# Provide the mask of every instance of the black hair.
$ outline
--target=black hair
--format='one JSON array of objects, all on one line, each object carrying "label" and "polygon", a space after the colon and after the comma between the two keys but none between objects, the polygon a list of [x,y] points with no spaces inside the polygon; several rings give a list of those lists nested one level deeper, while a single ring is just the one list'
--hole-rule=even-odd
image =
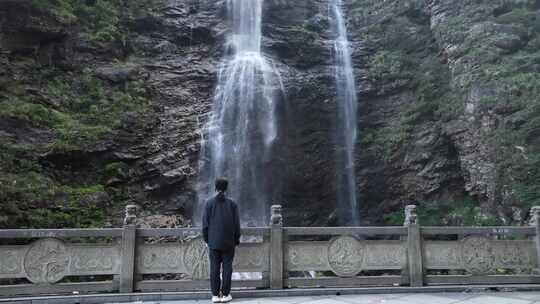
[{"label": "black hair", "polygon": [[223,193],[227,191],[228,185],[228,180],[224,178],[217,178],[215,182],[215,188],[219,193]]}]

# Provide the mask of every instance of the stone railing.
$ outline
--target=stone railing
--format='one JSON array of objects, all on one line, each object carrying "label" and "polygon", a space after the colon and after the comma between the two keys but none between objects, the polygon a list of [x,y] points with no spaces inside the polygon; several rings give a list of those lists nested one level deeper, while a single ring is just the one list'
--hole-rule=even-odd
[{"label": "stone railing", "polygon": [[[233,282],[234,288],[272,288],[390,286],[414,286],[452,284],[521,284],[540,283],[538,268],[540,241],[540,206],[531,209],[531,225],[523,227],[420,227],[417,218],[415,205],[407,206],[404,226],[380,227],[283,227],[281,207],[274,205],[269,227],[241,229],[248,242],[244,242],[238,247],[234,263],[234,270],[240,273]],[[135,227],[136,206],[127,206],[123,229],[90,229],[0,230],[0,297],[23,295],[111,292],[129,293],[139,291],[191,291],[208,289],[208,249],[200,237],[200,230],[193,228],[171,229],[143,229]]]}]

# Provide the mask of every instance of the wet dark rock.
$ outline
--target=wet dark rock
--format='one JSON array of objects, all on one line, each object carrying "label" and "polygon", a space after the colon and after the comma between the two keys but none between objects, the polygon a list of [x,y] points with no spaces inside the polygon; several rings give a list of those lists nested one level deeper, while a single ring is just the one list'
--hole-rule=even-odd
[{"label": "wet dark rock", "polygon": [[164,19],[154,15],[148,15],[141,18],[138,18],[134,23],[134,30],[139,33],[147,33],[158,32],[165,28]]},{"label": "wet dark rock", "polygon": [[178,50],[177,49],[176,45],[168,41],[162,41],[153,47],[152,50],[153,51],[160,54],[167,54],[174,53]]},{"label": "wet dark rock", "polygon": [[22,120],[12,119],[2,119],[0,122],[0,138],[6,139],[17,143],[18,144],[45,144],[51,141],[53,135],[50,130],[31,125],[27,122]]},{"label": "wet dark rock", "polygon": [[508,37],[502,38],[494,42],[495,46],[496,46],[509,52],[513,52],[517,51],[522,48],[526,45],[526,42],[521,39],[520,37],[516,36],[512,36]]},{"label": "wet dark rock", "polygon": [[100,67],[95,70],[96,75],[101,78],[110,81],[114,83],[123,83],[129,80],[137,79],[137,75],[139,70],[137,66],[110,66],[108,67]]},{"label": "wet dark rock", "polygon": [[109,204],[111,199],[109,195],[105,192],[94,192],[96,193],[92,193],[84,195],[79,198],[78,203],[84,206],[94,205],[95,206],[105,206]]},{"label": "wet dark rock", "polygon": [[[512,147],[515,158],[502,160],[498,134],[505,130],[520,130],[530,122],[518,100],[528,89],[513,83],[496,82],[511,74],[539,73],[538,2],[502,1],[355,1],[344,1],[359,98],[359,139],[356,149],[356,166],[359,203],[364,224],[383,224],[385,214],[401,211],[403,205],[460,201],[467,198],[511,221],[521,208],[507,190],[518,177],[507,168],[517,167],[523,156]],[[198,179],[200,140],[211,109],[217,71],[224,53],[228,26],[224,1],[156,1],[151,9],[134,14],[128,23],[125,41],[95,41],[52,14],[31,7],[30,0],[0,0],[0,65],[0,100],[20,94],[56,111],[63,111],[66,103],[48,93],[46,67],[55,67],[57,73],[89,71],[104,83],[106,89],[147,99],[148,107],[143,111],[130,108],[120,114],[111,135],[66,151],[51,151],[40,156],[39,163],[57,183],[104,184],[107,193],[83,198],[89,204],[115,201],[109,217],[120,215],[125,204],[135,203],[156,214],[174,214],[180,212],[188,218],[195,203]],[[273,150],[279,160],[273,167],[283,168],[282,177],[274,182],[273,201],[284,204],[285,224],[290,225],[330,225],[336,223],[335,166],[336,103],[334,91],[333,42],[328,23],[328,2],[321,0],[266,0],[264,8],[263,51],[279,73],[286,92],[277,99],[281,145]],[[55,130],[13,118],[0,121],[0,140],[25,144],[48,144],[55,136]],[[523,141],[532,149],[540,144],[538,130],[532,128]],[[85,88],[74,88],[80,94]]]}]

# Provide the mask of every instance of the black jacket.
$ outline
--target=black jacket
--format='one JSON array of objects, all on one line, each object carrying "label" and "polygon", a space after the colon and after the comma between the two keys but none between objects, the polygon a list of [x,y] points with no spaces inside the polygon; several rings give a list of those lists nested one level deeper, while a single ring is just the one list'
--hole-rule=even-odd
[{"label": "black jacket", "polygon": [[207,201],[204,209],[202,223],[203,221],[203,236],[210,249],[219,250],[225,250],[233,248],[239,244],[240,238],[240,223],[238,207],[234,201],[221,194],[219,194]]}]

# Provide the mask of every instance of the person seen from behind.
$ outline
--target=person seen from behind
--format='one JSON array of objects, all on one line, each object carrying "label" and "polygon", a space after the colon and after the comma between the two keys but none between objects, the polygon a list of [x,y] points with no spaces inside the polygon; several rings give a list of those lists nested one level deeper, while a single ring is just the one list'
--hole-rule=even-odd
[{"label": "person seen from behind", "polygon": [[[223,178],[218,178],[215,183],[215,187],[217,194],[206,202],[203,214],[203,237],[209,248],[210,268],[210,279],[213,303],[224,303],[232,301],[231,291],[232,267],[235,251],[235,247],[239,245],[240,241],[240,223],[238,207],[234,201],[226,196],[226,192],[228,187],[228,181]],[[219,277],[222,271],[222,278]]]}]

